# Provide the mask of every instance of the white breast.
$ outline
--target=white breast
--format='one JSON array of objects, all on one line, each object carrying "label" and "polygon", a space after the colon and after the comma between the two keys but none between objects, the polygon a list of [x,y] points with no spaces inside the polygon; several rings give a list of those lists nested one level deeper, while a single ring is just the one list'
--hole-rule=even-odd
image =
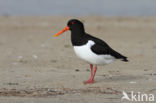
[{"label": "white breast", "polygon": [[74,46],[74,50],[77,56],[82,59],[92,64],[107,64],[112,62],[116,59],[112,56],[110,55],[98,55],[93,52],[92,53],[91,46],[93,46],[95,44],[94,41],[88,40],[90,41],[86,42],[88,43],[82,46]]}]

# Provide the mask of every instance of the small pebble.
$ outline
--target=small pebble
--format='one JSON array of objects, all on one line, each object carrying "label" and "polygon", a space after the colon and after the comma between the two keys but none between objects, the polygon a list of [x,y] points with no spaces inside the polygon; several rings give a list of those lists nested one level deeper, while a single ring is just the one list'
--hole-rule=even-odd
[{"label": "small pebble", "polygon": [[144,71],[148,71],[148,69],[144,69]]},{"label": "small pebble", "polygon": [[33,57],[35,59],[39,58],[38,57],[38,56],[34,54]]},{"label": "small pebble", "polygon": [[15,65],[19,64],[16,62],[11,63],[14,65]]},{"label": "small pebble", "polygon": [[104,74],[101,76],[106,77],[106,75]]},{"label": "small pebble", "polygon": [[70,45],[64,45],[65,48],[70,48]]},{"label": "small pebble", "polygon": [[58,61],[56,60],[51,60],[52,63],[56,63]]},{"label": "small pebble", "polygon": [[77,70],[77,72],[81,70],[77,69],[75,69],[76,72]]},{"label": "small pebble", "polygon": [[149,77],[148,81],[152,81],[151,77],[150,79]]},{"label": "small pebble", "polygon": [[45,47],[45,44],[41,44],[41,47]]},{"label": "small pebble", "polygon": [[24,57],[22,56],[18,56],[18,59],[22,59]]},{"label": "small pebble", "polygon": [[130,81],[129,83],[133,84],[137,83],[135,81]]}]

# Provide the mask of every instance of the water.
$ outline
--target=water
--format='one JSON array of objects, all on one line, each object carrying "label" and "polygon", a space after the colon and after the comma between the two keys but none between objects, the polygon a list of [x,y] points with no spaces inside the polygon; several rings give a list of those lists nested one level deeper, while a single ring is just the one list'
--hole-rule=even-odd
[{"label": "water", "polygon": [[112,16],[156,16],[156,0],[61,0],[63,1],[59,0],[0,0],[0,15],[16,15],[23,16],[27,15],[31,16],[40,15],[40,16],[47,15],[64,15],[69,16],[67,15],[80,16],[93,15]]}]

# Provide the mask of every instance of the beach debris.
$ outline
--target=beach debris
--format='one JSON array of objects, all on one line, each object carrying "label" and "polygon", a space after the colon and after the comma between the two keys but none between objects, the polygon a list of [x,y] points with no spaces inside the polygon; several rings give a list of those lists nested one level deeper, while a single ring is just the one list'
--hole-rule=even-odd
[{"label": "beach debris", "polygon": [[151,73],[147,74],[143,74],[145,75],[154,76],[156,76],[156,73]]},{"label": "beach debris", "polygon": [[121,92],[117,90],[115,90],[111,88],[104,88],[98,87],[94,87],[92,88],[87,88],[79,89],[63,88],[55,89],[57,88],[42,88],[26,89],[19,89],[21,90],[15,89],[6,89],[4,88],[0,89],[0,96],[10,96],[25,97],[44,97],[55,96],[67,94],[75,94],[86,93],[84,94],[89,93],[104,94],[118,95],[122,93]]},{"label": "beach debris", "polygon": [[9,82],[11,83],[5,83],[8,85],[19,85],[19,83],[13,83]]}]

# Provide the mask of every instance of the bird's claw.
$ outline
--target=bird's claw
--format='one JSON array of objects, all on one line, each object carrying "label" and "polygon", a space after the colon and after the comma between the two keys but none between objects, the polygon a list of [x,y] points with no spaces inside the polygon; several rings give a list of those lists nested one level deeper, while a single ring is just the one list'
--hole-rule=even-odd
[{"label": "bird's claw", "polygon": [[84,84],[90,84],[95,82],[96,81],[92,80],[88,79],[90,80],[84,81]]}]

